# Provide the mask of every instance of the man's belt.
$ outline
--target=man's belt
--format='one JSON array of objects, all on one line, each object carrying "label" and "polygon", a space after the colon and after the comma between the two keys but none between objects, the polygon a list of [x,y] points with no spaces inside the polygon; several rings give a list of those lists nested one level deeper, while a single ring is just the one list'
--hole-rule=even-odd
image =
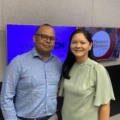
[{"label": "man's belt", "polygon": [[18,117],[19,119],[24,120],[47,120],[51,117],[53,116],[51,114],[50,116],[46,116],[41,118],[30,118]]}]

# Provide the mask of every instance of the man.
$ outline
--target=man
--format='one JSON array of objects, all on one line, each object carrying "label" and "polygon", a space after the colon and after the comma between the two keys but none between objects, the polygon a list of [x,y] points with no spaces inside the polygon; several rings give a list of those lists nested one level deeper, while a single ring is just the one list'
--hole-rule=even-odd
[{"label": "man", "polygon": [[5,120],[18,120],[16,119],[23,120],[57,120],[56,111],[57,101],[56,101],[58,85],[59,79],[60,79],[61,71],[62,64],[59,59],[51,54],[51,52],[53,49],[55,45],[55,34],[54,30],[51,25],[45,24],[44,24],[37,29],[36,33],[33,38],[35,45],[35,47],[30,51],[14,58],[7,68],[4,76],[1,94],[1,107]]}]

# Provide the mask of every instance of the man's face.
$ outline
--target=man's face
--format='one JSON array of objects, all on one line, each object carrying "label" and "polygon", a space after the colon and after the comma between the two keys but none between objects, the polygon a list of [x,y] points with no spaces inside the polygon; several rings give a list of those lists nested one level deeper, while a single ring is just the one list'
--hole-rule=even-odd
[{"label": "man's face", "polygon": [[50,53],[53,49],[55,45],[55,33],[53,28],[49,26],[43,26],[39,28],[35,36],[34,35],[34,40],[36,48],[36,50],[37,50],[39,54],[50,54]]}]

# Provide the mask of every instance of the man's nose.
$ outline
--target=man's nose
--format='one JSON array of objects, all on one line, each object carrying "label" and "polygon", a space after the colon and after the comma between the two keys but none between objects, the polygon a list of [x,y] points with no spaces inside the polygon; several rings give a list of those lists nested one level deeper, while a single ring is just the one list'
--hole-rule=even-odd
[{"label": "man's nose", "polygon": [[48,37],[46,41],[49,42],[51,42],[51,39]]}]

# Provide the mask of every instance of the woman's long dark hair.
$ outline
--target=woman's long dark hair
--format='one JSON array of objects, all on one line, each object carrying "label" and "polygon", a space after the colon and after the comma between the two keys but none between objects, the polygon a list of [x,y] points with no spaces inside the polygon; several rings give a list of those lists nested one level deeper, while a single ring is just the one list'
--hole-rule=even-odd
[{"label": "woman's long dark hair", "polygon": [[[69,48],[67,56],[65,62],[63,63],[62,72],[62,76],[67,79],[70,79],[69,73],[72,67],[76,60],[75,56],[73,54],[70,49],[70,47],[71,41],[74,35],[80,33],[81,33],[87,38],[88,42],[92,42],[92,36],[91,35],[87,30],[83,29],[78,29],[76,30],[72,33],[70,37]],[[95,60],[95,58],[93,54],[93,45],[92,47],[88,54],[88,57],[94,60]]]}]

